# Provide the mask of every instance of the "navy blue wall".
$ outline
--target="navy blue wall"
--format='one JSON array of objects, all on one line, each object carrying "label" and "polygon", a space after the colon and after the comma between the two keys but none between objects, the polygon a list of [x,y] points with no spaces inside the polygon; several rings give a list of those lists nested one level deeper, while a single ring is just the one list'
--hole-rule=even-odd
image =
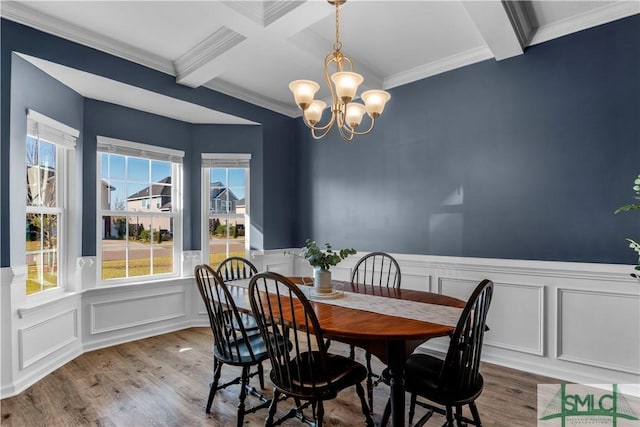
[{"label": "navy blue wall", "polygon": [[373,133],[354,142],[343,143],[335,131],[328,140],[313,141],[302,123],[298,120],[298,212],[301,219],[296,230],[296,245],[301,245],[307,237],[330,242],[336,247],[351,246],[363,251],[378,250],[403,253],[521,259],[618,263],[635,263],[636,259],[623,238],[640,236],[640,222],[634,213],[612,215],[616,207],[632,202],[634,179],[640,171],[640,16],[635,16],[532,47],[521,56],[499,62],[490,60],[393,89],[392,98]]},{"label": "navy blue wall", "polygon": [[[252,133],[252,137],[261,139],[262,148],[256,147],[256,139],[250,142],[255,153],[262,150],[265,158],[254,157],[262,169],[251,175],[260,178],[257,188],[262,184],[263,194],[252,198],[253,207],[259,210],[262,196],[262,211],[258,212],[256,226],[260,228],[264,238],[263,245],[266,249],[292,246],[293,238],[291,217],[294,205],[294,171],[290,166],[294,148],[295,122],[290,118],[205,88],[194,89],[176,84],[175,78],[99,51],[2,19],[0,27],[1,56],[0,109],[2,124],[0,131],[0,199],[1,203],[0,214],[0,266],[10,266],[8,206],[10,198],[9,165],[9,152],[10,130],[14,125],[10,117],[12,80],[11,51],[20,52],[200,105],[260,123]],[[189,126],[181,122],[87,100],[87,113],[84,118],[87,134],[92,134],[90,143],[80,126],[81,135],[88,150],[83,151],[85,178],[91,177],[94,183],[95,151],[95,134],[126,139],[177,148],[190,152],[191,134],[199,134],[198,125]],[[84,188],[85,202],[90,203],[84,208],[83,255],[93,255],[95,251],[95,199],[93,191]],[[191,216],[185,217],[185,249],[199,248],[199,240],[190,234],[199,230],[199,222],[191,223]],[[246,135],[246,127],[240,126],[236,135],[233,130],[226,129],[224,135],[235,140],[241,135]],[[194,140],[202,150],[216,146]],[[185,180],[191,179],[192,171],[185,166]],[[194,201],[199,209],[199,197]],[[262,132],[259,137],[253,132]],[[50,113],[55,119],[59,115]],[[203,137],[208,137],[205,131]]]}]

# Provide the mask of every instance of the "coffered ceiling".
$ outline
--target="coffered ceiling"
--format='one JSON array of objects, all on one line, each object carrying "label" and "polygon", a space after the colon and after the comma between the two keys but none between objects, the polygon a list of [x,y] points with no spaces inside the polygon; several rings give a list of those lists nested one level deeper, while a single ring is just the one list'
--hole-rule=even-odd
[{"label": "coffered ceiling", "polygon": [[[174,76],[177,83],[193,87],[204,86],[293,117],[299,116],[287,84],[294,79],[312,79],[324,86],[322,70],[323,59],[332,49],[335,32],[335,9],[324,0],[290,1],[231,1],[1,1],[0,6],[4,17],[144,65]],[[526,53],[526,47],[640,12],[638,1],[430,1],[387,1],[349,0],[340,9],[340,30],[344,53],[354,60],[356,70],[366,78],[362,90],[377,88],[387,89],[487,59],[502,60]],[[328,90],[322,88],[317,97],[329,98]]]}]

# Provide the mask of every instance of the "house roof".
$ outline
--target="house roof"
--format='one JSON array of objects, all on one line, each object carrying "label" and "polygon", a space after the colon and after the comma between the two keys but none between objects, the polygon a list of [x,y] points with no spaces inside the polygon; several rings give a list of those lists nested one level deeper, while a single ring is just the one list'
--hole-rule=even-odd
[{"label": "house roof", "polygon": [[[152,197],[164,196],[169,197],[171,196],[171,177],[169,176],[153,184],[149,187],[147,187],[127,197],[128,201],[145,198]],[[151,188],[151,196],[149,193],[149,188]],[[168,184],[170,185],[163,185]]]},{"label": "house roof", "polygon": [[233,201],[237,201],[238,200],[237,196],[220,182],[214,182],[210,184],[211,189],[210,192],[211,201],[212,200],[221,198],[226,191],[229,191],[229,199]]}]

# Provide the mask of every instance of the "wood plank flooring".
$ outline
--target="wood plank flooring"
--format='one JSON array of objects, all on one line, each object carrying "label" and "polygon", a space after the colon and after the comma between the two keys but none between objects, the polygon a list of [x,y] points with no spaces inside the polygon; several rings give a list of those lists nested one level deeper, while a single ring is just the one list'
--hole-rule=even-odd
[{"label": "wood plank flooring", "polygon": [[[19,395],[0,401],[1,413],[0,423],[3,427],[24,426],[234,426],[239,386],[232,386],[217,394],[210,415],[204,410],[212,376],[212,361],[211,350],[213,339],[209,328],[192,328],[176,332],[86,353],[58,369]],[[485,380],[485,390],[477,402],[484,425],[488,427],[524,427],[536,425],[536,387],[538,383],[560,383],[556,380],[484,363],[482,370]],[[325,403],[325,426],[360,426],[365,424],[355,389],[346,389],[334,400]],[[383,384],[375,389],[375,421],[379,423],[389,390]],[[245,416],[245,425],[258,426],[263,424],[266,410]],[[239,369],[224,365],[221,379],[231,379],[239,374]],[[332,352],[348,355],[348,346],[334,341],[331,346]],[[440,426],[445,422],[441,416],[435,415],[427,425]],[[279,403],[278,412],[283,413],[289,409],[289,401]],[[296,420],[289,420],[284,425],[302,425]],[[358,350],[358,359],[362,361],[363,352]],[[378,361],[374,368],[379,371],[382,367]],[[257,377],[251,381],[257,388]],[[248,397],[248,403],[255,402],[252,397]],[[269,386],[264,394],[271,395]],[[423,412],[418,407],[417,417]],[[270,371],[267,363],[264,372]]]}]

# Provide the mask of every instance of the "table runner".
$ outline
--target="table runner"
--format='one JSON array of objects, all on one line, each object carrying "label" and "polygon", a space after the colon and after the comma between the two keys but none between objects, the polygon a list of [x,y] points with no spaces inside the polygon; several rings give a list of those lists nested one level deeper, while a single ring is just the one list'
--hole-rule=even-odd
[{"label": "table runner", "polygon": [[[306,295],[311,300],[316,302],[392,316],[438,324],[448,326],[455,327],[463,309],[455,307],[386,297],[368,294],[363,294],[344,291],[344,296],[339,298],[329,299],[314,298],[313,294],[310,291],[313,287],[300,285]],[[231,285],[243,287],[248,287],[249,279],[227,282]]]}]

